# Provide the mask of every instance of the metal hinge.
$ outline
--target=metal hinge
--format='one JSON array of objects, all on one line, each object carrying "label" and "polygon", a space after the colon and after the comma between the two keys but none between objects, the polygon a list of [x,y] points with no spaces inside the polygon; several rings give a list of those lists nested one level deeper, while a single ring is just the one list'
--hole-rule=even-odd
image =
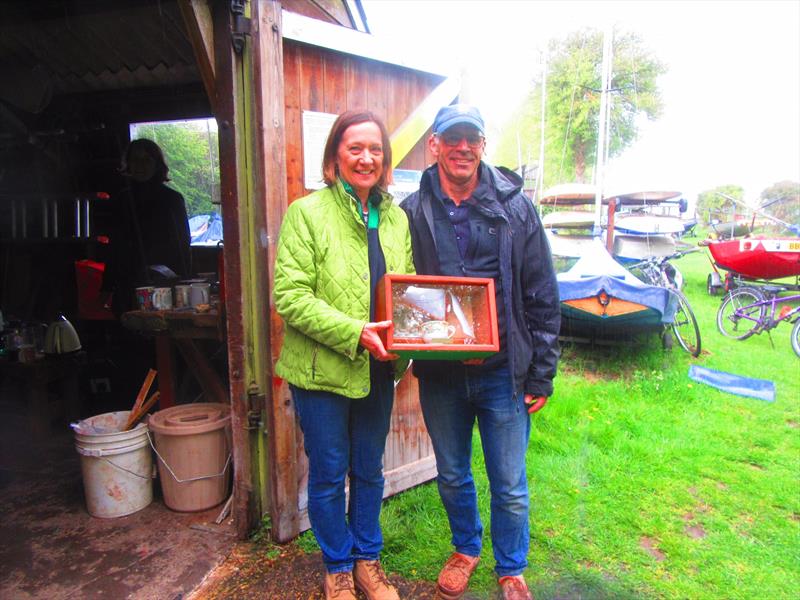
[{"label": "metal hinge", "polygon": [[262,408],[264,407],[266,398],[264,394],[260,392],[259,388],[252,385],[248,391],[248,408],[247,417],[248,423],[247,428],[251,430],[259,429],[263,426],[262,417]]},{"label": "metal hinge", "polygon": [[245,36],[250,35],[251,31],[251,20],[244,16],[244,11],[246,0],[231,0],[231,11],[233,18],[231,33],[233,47],[236,54],[241,54],[245,46]]}]

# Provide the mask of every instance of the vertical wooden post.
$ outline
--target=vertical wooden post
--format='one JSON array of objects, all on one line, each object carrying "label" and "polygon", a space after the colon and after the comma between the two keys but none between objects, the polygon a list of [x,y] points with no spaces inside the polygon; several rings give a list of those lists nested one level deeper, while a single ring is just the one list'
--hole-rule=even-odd
[{"label": "vertical wooden post", "polygon": [[259,251],[266,251],[267,269],[260,273],[263,279],[259,281],[259,297],[269,302],[268,341],[268,351],[264,356],[263,366],[268,377],[265,387],[267,398],[265,416],[269,485],[268,489],[273,538],[277,541],[287,541],[299,535],[298,482],[295,456],[296,448],[294,412],[286,385],[281,382],[271,385],[272,368],[281,344],[282,332],[281,322],[275,311],[271,293],[274,274],[274,261],[276,245],[282,219],[287,204],[285,111],[281,3],[276,0],[259,0],[253,3],[254,9],[251,33],[253,41],[256,138],[256,154],[260,159],[257,166],[262,176],[256,178],[255,196],[259,201],[258,214],[265,219],[265,227],[255,233],[260,241]]},{"label": "vertical wooden post", "polygon": [[255,444],[256,436],[250,416],[250,402],[248,381],[250,376],[247,359],[251,354],[245,334],[245,312],[248,269],[243,268],[242,259],[249,256],[247,233],[249,226],[247,209],[251,202],[252,191],[248,179],[248,169],[253,160],[246,119],[251,104],[245,83],[249,77],[249,67],[243,57],[235,52],[232,43],[232,19],[229,2],[215,2],[213,6],[216,98],[214,103],[219,130],[221,203],[225,241],[224,247],[225,295],[229,373],[229,390],[231,398],[231,421],[234,458],[233,495],[232,511],[238,536],[243,540],[260,520],[261,510],[254,488],[260,484],[258,472],[253,470],[252,449]]}]

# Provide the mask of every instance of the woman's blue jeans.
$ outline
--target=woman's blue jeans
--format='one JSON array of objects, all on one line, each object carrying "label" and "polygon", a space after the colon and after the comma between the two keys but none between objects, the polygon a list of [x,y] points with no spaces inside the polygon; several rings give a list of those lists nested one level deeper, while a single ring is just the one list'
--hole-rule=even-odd
[{"label": "woman's blue jeans", "polygon": [[[290,386],[304,438],[305,450],[309,460],[308,493],[308,513],[313,532],[321,548],[326,569],[330,573],[352,571],[355,559],[374,560],[379,557],[383,542],[379,521],[384,485],[382,461],[394,398],[393,380],[389,378],[373,378],[369,395],[365,398],[353,399],[327,392],[306,390]],[[345,508],[345,483],[349,474],[349,505],[346,519]]]},{"label": "woman's blue jeans", "polygon": [[440,495],[449,519],[453,544],[457,552],[478,557],[482,546],[482,526],[477,504],[477,497],[471,467],[472,436],[474,423],[478,423],[491,495],[491,538],[498,576],[521,574],[527,566],[529,543],[529,502],[525,461],[530,429],[529,417],[521,394],[514,395],[509,370],[505,367],[485,372],[459,366],[445,379],[419,379],[421,405],[426,425],[432,441],[437,463],[437,482]]}]

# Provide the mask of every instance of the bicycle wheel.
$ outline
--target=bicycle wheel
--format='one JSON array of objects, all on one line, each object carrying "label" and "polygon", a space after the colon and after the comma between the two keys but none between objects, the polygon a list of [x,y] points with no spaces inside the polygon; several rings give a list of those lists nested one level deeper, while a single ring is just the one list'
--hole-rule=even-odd
[{"label": "bicycle wheel", "polygon": [[795,322],[791,334],[791,341],[792,347],[796,355],[800,358],[800,317]]},{"label": "bicycle wheel", "polygon": [[766,306],[757,303],[763,302],[765,298],[761,292],[755,288],[741,287],[733,290],[724,299],[717,313],[717,323],[719,331],[724,335],[733,339],[742,340],[748,338],[756,332],[766,312]]},{"label": "bicycle wheel", "polygon": [[701,338],[699,329],[696,318],[686,298],[683,293],[677,290],[670,290],[677,298],[678,304],[672,325],[672,331],[680,346],[694,357],[699,357],[701,350]]}]

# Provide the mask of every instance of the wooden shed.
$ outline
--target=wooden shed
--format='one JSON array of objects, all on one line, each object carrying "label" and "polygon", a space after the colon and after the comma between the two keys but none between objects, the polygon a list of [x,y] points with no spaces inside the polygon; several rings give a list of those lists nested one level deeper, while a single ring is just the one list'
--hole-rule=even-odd
[{"label": "wooden shed", "polygon": [[[287,386],[271,374],[282,340],[282,325],[270,300],[274,251],[283,213],[289,201],[306,194],[314,140],[312,124],[347,109],[364,107],[383,115],[391,135],[396,168],[421,171],[429,162],[424,142],[437,108],[456,99],[459,81],[420,65],[404,63],[402,48],[385,48],[370,35],[359,0],[125,0],[75,3],[68,0],[45,0],[32,7],[25,1],[5,2],[0,25],[0,72],[6,82],[11,73],[21,73],[25,94],[0,93],[0,157],[25,154],[26,160],[7,160],[0,183],[1,310],[25,305],[40,284],[31,276],[11,290],[7,284],[27,268],[48,262],[64,291],[59,308],[75,320],[73,262],[94,252],[93,237],[57,236],[47,240],[14,237],[8,225],[11,202],[32,202],[45,192],[30,185],[32,165],[58,164],[63,173],[51,183],[70,199],[81,189],[97,189],[96,172],[113,164],[132,120],[214,116],[219,129],[220,199],[224,233],[224,321],[226,358],[225,392],[231,404],[234,454],[233,512],[238,535],[243,537],[268,514],[276,541],[287,541],[307,527],[305,485],[307,465]],[[394,494],[435,476],[435,464],[419,408],[415,381],[409,374],[399,383],[385,458],[386,495]]]}]

